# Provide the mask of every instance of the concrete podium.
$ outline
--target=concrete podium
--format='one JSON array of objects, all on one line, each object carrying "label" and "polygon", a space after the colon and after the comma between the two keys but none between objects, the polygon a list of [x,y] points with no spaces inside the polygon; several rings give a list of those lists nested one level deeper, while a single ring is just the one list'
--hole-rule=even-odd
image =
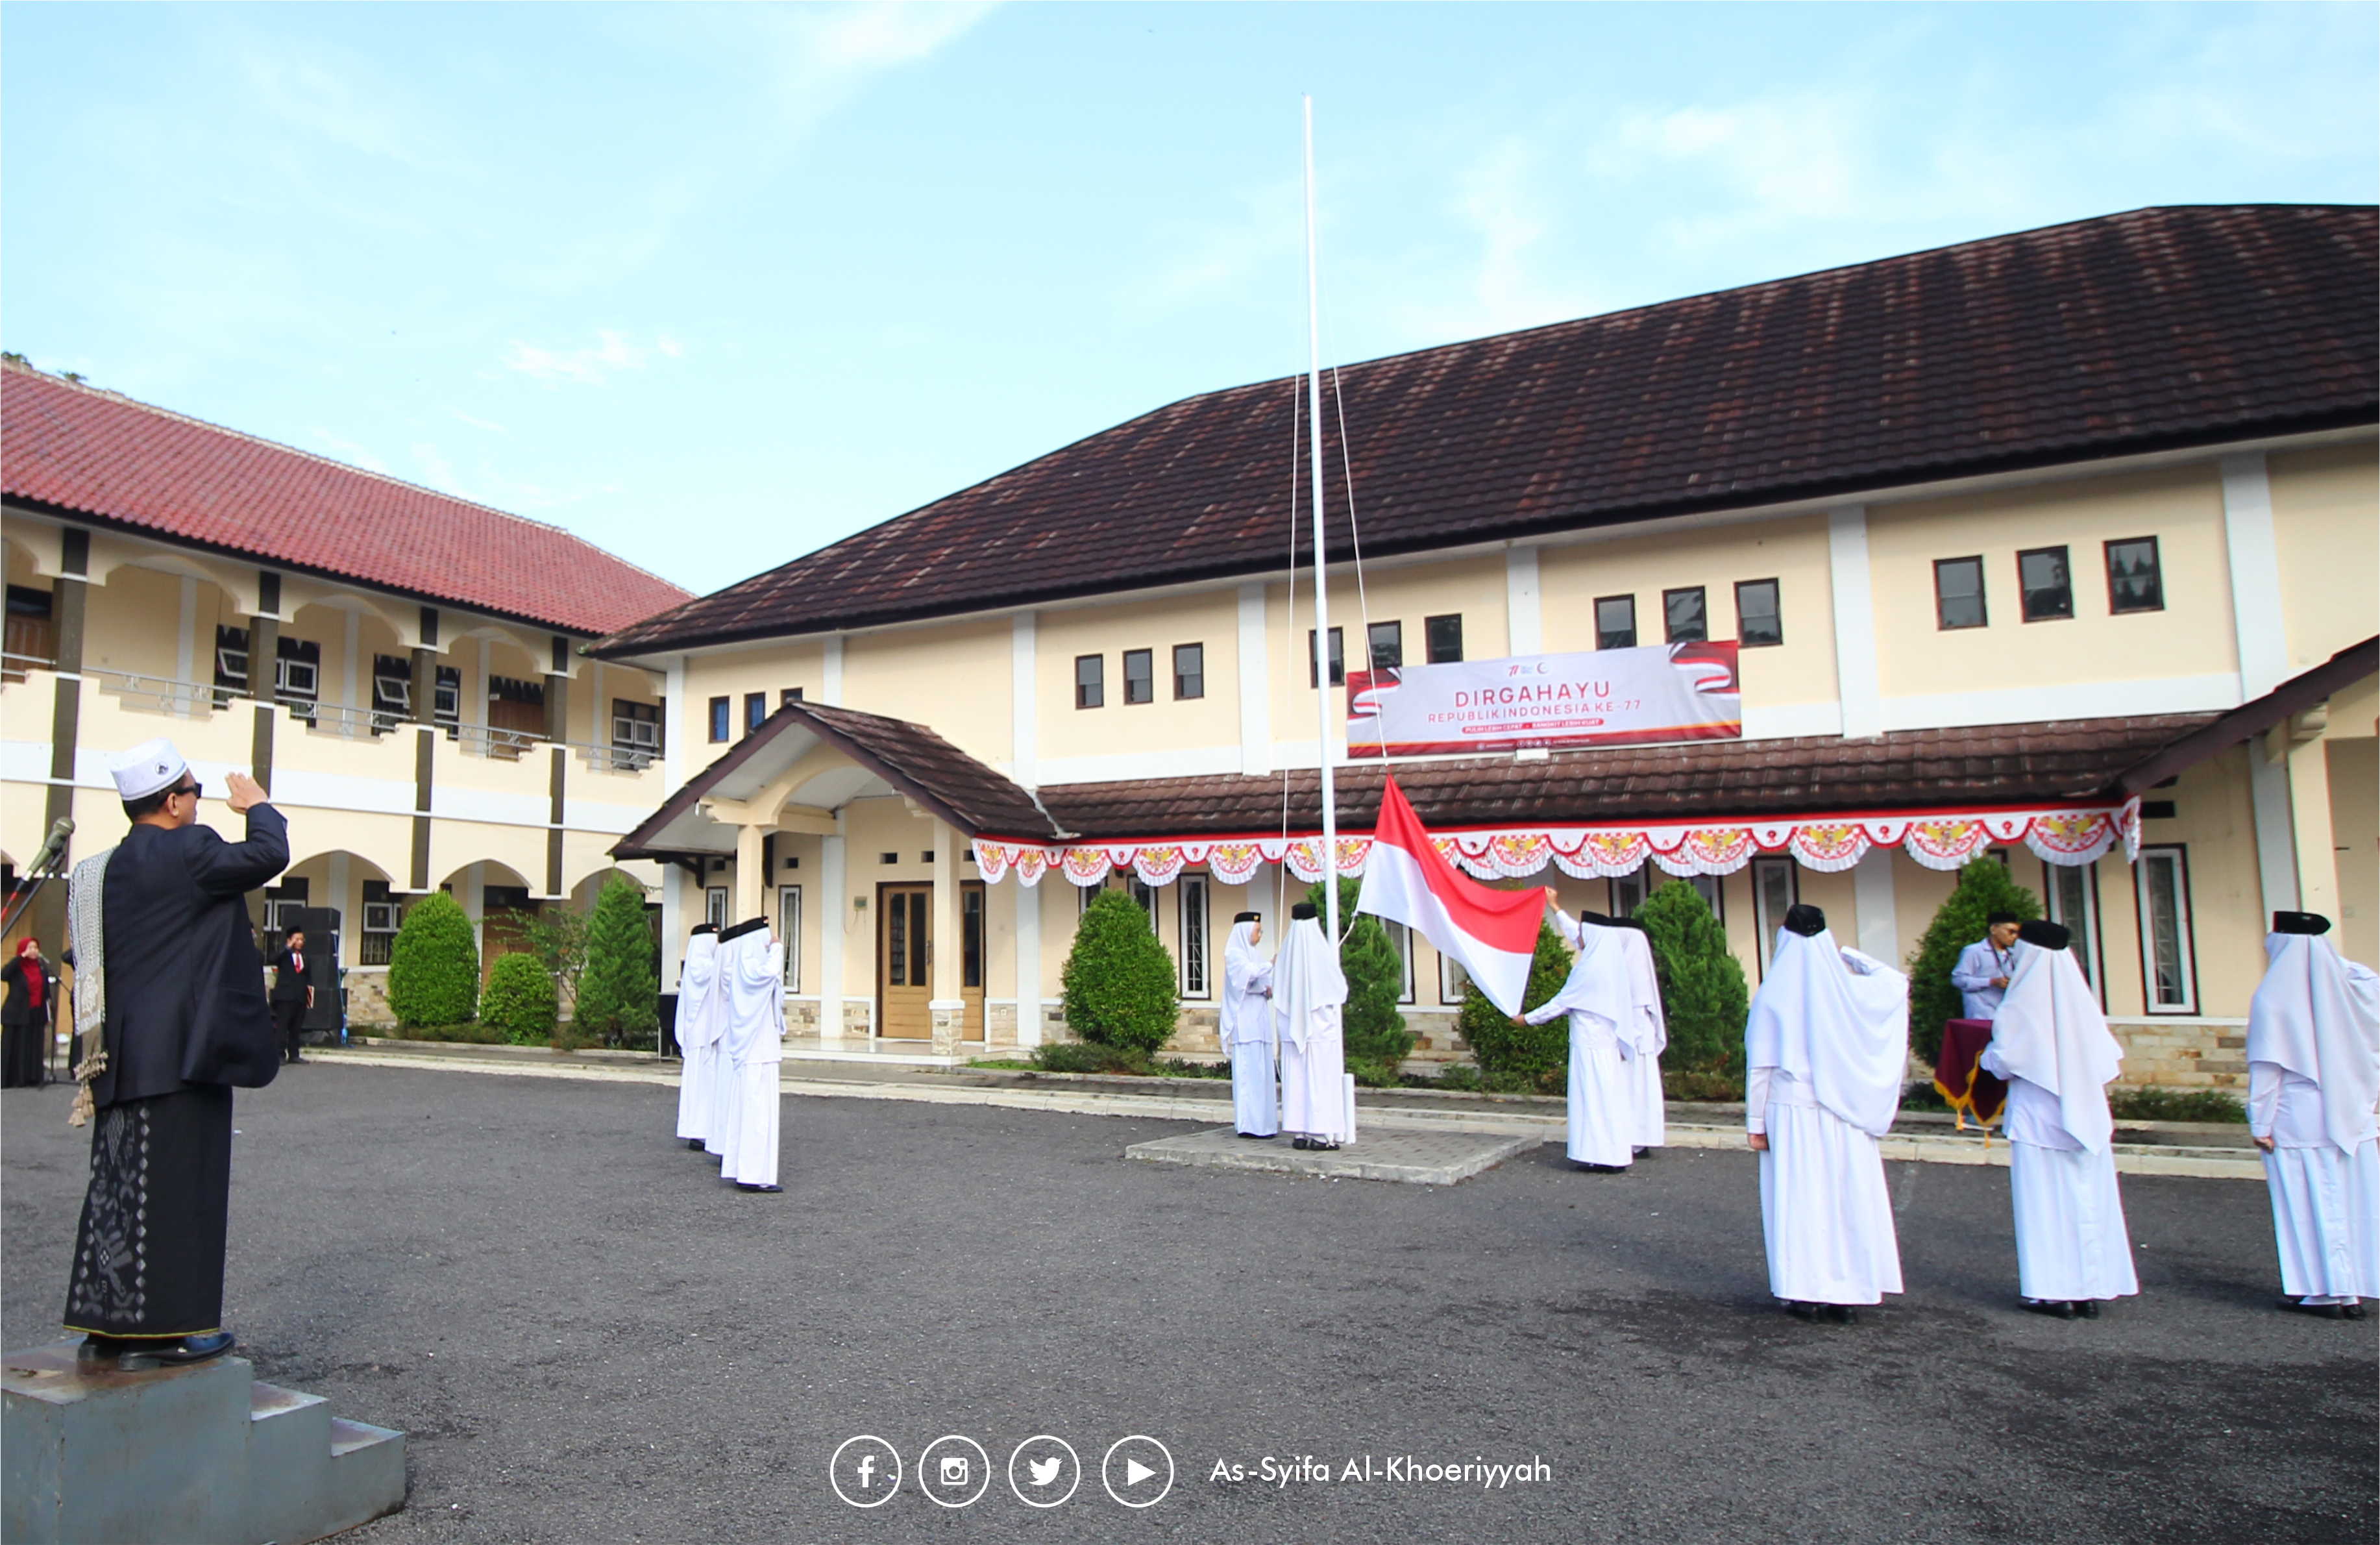
[{"label": "concrete podium", "polygon": [[157,1541],[166,1545],[302,1545],[401,1509],[406,1494],[405,1434],[333,1417],[325,1399],[257,1381],[249,1361],[230,1355],[191,1367],[130,1373],[77,1367],[74,1340],[6,1356],[4,1476],[0,1478],[0,1539],[32,1545]]}]

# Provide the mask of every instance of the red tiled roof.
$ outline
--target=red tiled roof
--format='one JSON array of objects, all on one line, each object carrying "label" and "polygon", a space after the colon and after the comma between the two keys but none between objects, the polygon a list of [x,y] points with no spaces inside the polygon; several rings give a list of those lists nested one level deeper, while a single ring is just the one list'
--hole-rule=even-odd
[{"label": "red tiled roof", "polygon": [[687,600],[690,593],[561,529],[11,364],[0,368],[0,490],[11,503],[180,543],[582,634],[602,634]]},{"label": "red tiled roof", "polygon": [[[2152,209],[2036,230],[1375,360],[1341,370],[1366,554],[1376,555],[2349,424],[2380,418],[2380,267],[2372,207],[2238,206]],[[1280,569],[1284,543],[1296,381],[1283,379],[1203,395],[1159,409],[615,635],[599,651],[615,655],[913,619]],[[1325,443],[1333,559],[1349,554],[1334,430]]]}]

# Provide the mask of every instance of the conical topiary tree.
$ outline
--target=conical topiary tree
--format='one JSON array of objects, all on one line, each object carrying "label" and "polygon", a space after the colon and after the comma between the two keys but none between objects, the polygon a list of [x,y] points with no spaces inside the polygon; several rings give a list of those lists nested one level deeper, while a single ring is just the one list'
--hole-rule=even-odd
[{"label": "conical topiary tree", "polygon": [[[1569,1031],[1566,1016],[1540,1026],[1516,1026],[1472,983],[1467,985],[1456,1026],[1485,1075],[1529,1080],[1544,1092],[1562,1093],[1568,1068]],[[1555,995],[1568,979],[1573,956],[1549,925],[1541,923],[1523,1001],[1524,1009],[1536,1007]]]},{"label": "conical topiary tree", "polygon": [[1672,882],[1657,887],[1633,916],[1643,923],[1653,945],[1669,1040],[1662,1060],[1665,1082],[1678,1085],[1680,1099],[1741,1098],[1744,1066],[1744,1039],[1749,999],[1743,968],[1730,948],[1723,927],[1693,884]]},{"label": "conical topiary tree", "polygon": [[1062,1007],[1068,1025],[1080,1039],[1142,1058],[1154,1052],[1173,1036],[1180,1014],[1173,959],[1154,934],[1145,908],[1123,890],[1102,890],[1081,916],[1062,975]]},{"label": "conical topiary tree", "polygon": [[[1402,1064],[1415,1041],[1397,1005],[1402,993],[1403,962],[1380,919],[1354,910],[1361,888],[1357,881],[1342,877],[1338,880],[1342,927],[1346,931],[1340,948],[1340,963],[1348,984],[1348,999],[1342,1010],[1342,1033],[1347,1069],[1368,1087],[1393,1087],[1402,1081]],[[1318,882],[1309,888],[1306,899],[1322,914],[1326,894]]]},{"label": "conical topiary tree", "polygon": [[391,1009],[406,1026],[445,1026],[469,1022],[476,1014],[480,976],[478,947],[470,920],[451,894],[435,891],[414,904],[407,912],[392,947],[387,989]]},{"label": "conical topiary tree", "polygon": [[601,890],[589,925],[587,955],[568,1039],[576,1042],[600,1037],[610,1044],[632,1044],[655,1035],[658,1026],[658,970],[641,886],[626,875],[614,872]]},{"label": "conical topiary tree", "polygon": [[1945,1020],[1964,1016],[1963,996],[1949,980],[1961,949],[1986,937],[1986,918],[1995,912],[2007,912],[2027,921],[2041,917],[2039,899],[2015,882],[2005,864],[1985,857],[1964,866],[1956,887],[1937,910],[1911,958],[1910,1028],[1914,1051],[1929,1065],[1938,1054]]}]

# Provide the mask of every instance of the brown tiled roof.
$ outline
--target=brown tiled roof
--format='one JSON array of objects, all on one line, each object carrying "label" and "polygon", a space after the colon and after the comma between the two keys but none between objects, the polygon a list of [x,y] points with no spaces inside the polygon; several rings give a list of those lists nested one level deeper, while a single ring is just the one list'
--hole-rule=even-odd
[{"label": "brown tiled roof", "polygon": [[[1375,360],[1341,371],[1367,555],[1390,554],[2286,432],[2370,423],[2380,415],[2380,262],[2371,206],[2149,208]],[[1195,396],[1131,420],[775,569],[624,629],[602,647],[613,655],[907,620],[1274,570],[1282,566],[1296,381],[1279,380]],[[1349,553],[1334,432],[1325,445],[1333,559]]]},{"label": "brown tiled roof", "polygon": [[94,525],[115,527],[274,566],[342,579],[583,635],[600,635],[685,601],[689,592],[561,529],[9,363],[0,369],[0,489],[12,503]]},{"label": "brown tiled roof", "polygon": [[[1400,763],[1394,773],[1423,821],[1433,829],[1694,821],[1837,810],[1877,812],[2015,806],[2107,797],[2125,771],[2215,716],[2182,714],[1895,732],[1870,740],[1815,737],[1556,752],[1540,762],[1515,762],[1509,758]],[[1042,806],[1070,833],[1085,838],[1268,836],[1282,830],[1282,779],[1276,777],[1221,776],[1043,786]],[[1342,831],[1366,833],[1375,823],[1382,774],[1378,763],[1358,763],[1336,770],[1337,816]],[[1289,773],[1288,832],[1300,834],[1319,829],[1318,773],[1311,769]],[[1010,833],[992,827],[988,834],[1038,836],[1038,830]]]}]

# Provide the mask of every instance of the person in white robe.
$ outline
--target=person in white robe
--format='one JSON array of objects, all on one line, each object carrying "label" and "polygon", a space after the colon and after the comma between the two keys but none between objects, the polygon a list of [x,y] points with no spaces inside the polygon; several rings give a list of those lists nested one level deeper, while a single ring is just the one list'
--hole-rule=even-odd
[{"label": "person in white robe", "polygon": [[1798,1318],[1854,1321],[1857,1308],[1903,1290],[1896,1233],[1878,1140],[1890,1128],[1899,1108],[1907,1062],[1908,978],[1857,950],[1839,947],[1818,907],[1798,905],[1789,909],[1746,1026],[1746,1123],[1750,1145],[1760,1152],[1760,1193],[1771,1290]]},{"label": "person in white robe", "polygon": [[1632,1156],[1645,1158],[1652,1148],[1666,1146],[1666,1095],[1662,1082],[1661,1057],[1667,1047],[1666,1014],[1661,1001],[1657,963],[1649,935],[1640,921],[1584,911],[1576,919],[1557,905],[1553,908],[1558,933],[1575,948],[1584,948],[1584,930],[1599,924],[1620,931],[1620,943],[1626,956],[1629,990],[1635,1015],[1623,1037],[1633,1051],[1624,1063],[1634,1122]]},{"label": "person in white robe", "polygon": [[781,1095],[778,1079],[783,1034],[783,947],[765,923],[748,932],[732,931],[724,937],[732,941],[723,968],[730,1003],[725,1051],[733,1079],[721,1090],[735,1112],[722,1162],[722,1175],[747,1192],[778,1192]]},{"label": "person in white robe", "polygon": [[2003,999],[2014,965],[2012,951],[2022,921],[2011,913],[1995,912],[1988,917],[1986,937],[1964,947],[1952,968],[1949,980],[1961,993],[1965,1018],[1988,1021],[1994,1018]]},{"label": "person in white robe", "polygon": [[1542,1024],[1566,1015],[1570,1032],[1566,1105],[1568,1158],[1595,1172],[1614,1173],[1633,1163],[1638,1128],[1637,1100],[1627,1064],[1637,1056],[1636,1013],[1630,985],[1630,967],[1622,935],[1630,932],[1592,913],[1575,920],[1556,907],[1557,926],[1580,950],[1561,989],[1547,1002],[1514,1017],[1514,1024]]},{"label": "person in white robe", "polygon": [[2097,1317],[2100,1302],[2136,1294],[2138,1287],[2111,1148],[2113,1123],[2105,1088],[2118,1074],[2122,1055],[2093,990],[2066,947],[2071,935],[2062,925],[2029,920],[2020,927],[2011,975],[1979,1066],[2009,1083],[2005,1119],[2022,1294],[2027,1309],[2065,1319]]},{"label": "person in white robe", "polygon": [[1353,1136],[1344,1067],[1342,1013],[1349,991],[1334,945],[1326,936],[1312,903],[1298,903],[1274,964],[1272,1008],[1280,1044],[1282,1101],[1281,1125],[1293,1134],[1294,1148],[1335,1150]]},{"label": "person in white robe", "polygon": [[712,1065],[715,1056],[719,983],[717,928],[708,923],[698,926],[687,943],[682,967],[674,1019],[674,1035],[681,1052],[681,1081],[675,1133],[691,1150],[703,1150],[711,1123]]},{"label": "person in white robe", "polygon": [[2250,1068],[2250,1134],[2265,1157],[2286,1307],[2332,1318],[2363,1318],[2361,1297],[2380,1296],[2380,1128],[2375,1128],[2374,1103],[2380,1097],[2380,974],[2340,956],[2325,937],[2330,922],[2317,914],[2281,912],[2266,943],[2268,968],[2252,1001],[2245,1047]]},{"label": "person in white robe", "polygon": [[1245,911],[1236,917],[1226,944],[1224,990],[1220,1009],[1219,1034],[1231,1064],[1236,1132],[1244,1138],[1273,1138],[1280,1130],[1276,1073],[1277,1036],[1269,1001],[1273,964],[1257,953],[1263,938],[1260,915]]}]

